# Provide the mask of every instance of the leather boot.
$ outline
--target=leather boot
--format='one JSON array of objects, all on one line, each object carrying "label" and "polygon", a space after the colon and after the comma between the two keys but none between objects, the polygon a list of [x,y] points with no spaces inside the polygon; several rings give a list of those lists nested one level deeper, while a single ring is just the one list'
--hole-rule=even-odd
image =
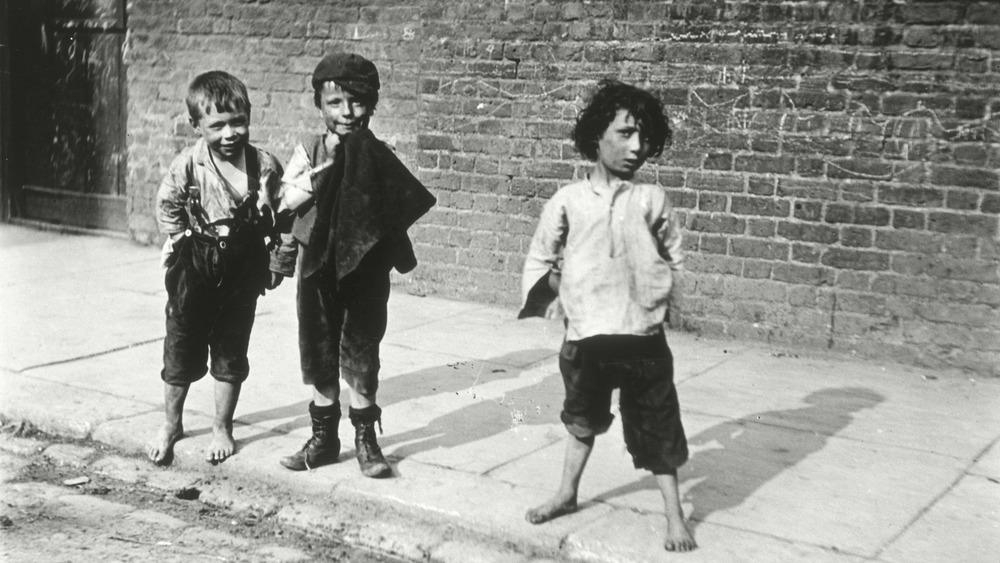
[{"label": "leather boot", "polygon": [[340,451],[340,441],[338,435],[338,426],[341,413],[341,407],[339,402],[326,406],[317,406],[310,401],[309,410],[312,426],[312,435],[301,450],[290,456],[285,457],[280,460],[282,466],[295,471],[301,471],[337,462]]},{"label": "leather boot", "polygon": [[392,469],[384,457],[376,439],[375,428],[376,421],[381,427],[381,410],[376,404],[362,409],[349,408],[349,417],[356,430],[355,444],[357,457],[361,471],[366,477],[377,478],[389,477],[392,473]]}]

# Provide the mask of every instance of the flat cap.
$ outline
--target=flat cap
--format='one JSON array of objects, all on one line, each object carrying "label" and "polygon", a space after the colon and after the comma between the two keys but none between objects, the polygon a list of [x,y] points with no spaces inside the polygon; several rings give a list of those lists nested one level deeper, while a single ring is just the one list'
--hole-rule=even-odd
[{"label": "flat cap", "polygon": [[312,82],[314,89],[322,87],[325,82],[334,81],[344,89],[359,95],[369,95],[376,92],[380,89],[380,82],[377,68],[371,61],[357,54],[340,52],[328,55],[321,60],[313,73]]}]

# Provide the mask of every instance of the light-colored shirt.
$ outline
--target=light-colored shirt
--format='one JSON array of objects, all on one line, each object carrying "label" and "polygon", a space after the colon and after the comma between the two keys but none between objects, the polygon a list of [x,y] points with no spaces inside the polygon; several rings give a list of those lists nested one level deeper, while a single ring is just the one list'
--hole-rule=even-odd
[{"label": "light-colored shirt", "polygon": [[659,331],[665,317],[675,272],[682,264],[681,235],[677,217],[664,189],[657,185],[615,180],[610,186],[598,185],[587,179],[561,188],[547,203],[541,216],[526,259],[522,284],[522,296],[526,302],[529,292],[547,272],[557,269],[561,258],[559,300],[567,318],[567,340],[578,340],[592,336],[616,334],[651,335]]},{"label": "light-colored shirt", "polygon": [[[224,225],[214,226],[217,221],[233,218],[235,211],[247,195],[245,187],[242,192],[225,180],[212,158],[207,145],[202,138],[185,150],[174,159],[157,192],[157,220],[161,231],[169,235],[164,245],[162,256],[164,263],[173,249],[173,242],[188,230],[225,237],[228,233]],[[267,152],[248,145],[246,152],[254,151],[260,170],[247,170],[248,175],[259,175],[258,210],[274,217],[280,201],[282,167],[276,158]],[[270,270],[290,277],[294,272],[297,248],[290,238],[281,237],[271,254]],[[194,213],[200,217],[191,217],[188,213]]]}]

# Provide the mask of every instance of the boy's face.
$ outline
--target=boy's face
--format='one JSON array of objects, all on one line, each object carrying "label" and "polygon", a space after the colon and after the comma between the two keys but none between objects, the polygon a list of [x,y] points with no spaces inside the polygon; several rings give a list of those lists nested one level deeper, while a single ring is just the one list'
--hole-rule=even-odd
[{"label": "boy's face", "polygon": [[624,109],[618,109],[615,117],[598,140],[597,163],[602,166],[612,175],[621,179],[631,179],[634,174],[644,163],[649,154],[649,144],[643,140],[639,126],[629,111]]},{"label": "boy's face", "polygon": [[354,95],[342,89],[333,82],[326,82],[323,86],[320,97],[320,110],[327,128],[330,132],[339,136],[343,136],[361,129],[367,128],[371,112],[368,107],[360,103]]},{"label": "boy's face", "polygon": [[197,123],[192,123],[202,136],[215,157],[230,161],[239,158],[248,143],[250,118],[248,112],[242,110],[236,111],[217,112],[213,106],[210,104],[203,107],[201,117]]}]

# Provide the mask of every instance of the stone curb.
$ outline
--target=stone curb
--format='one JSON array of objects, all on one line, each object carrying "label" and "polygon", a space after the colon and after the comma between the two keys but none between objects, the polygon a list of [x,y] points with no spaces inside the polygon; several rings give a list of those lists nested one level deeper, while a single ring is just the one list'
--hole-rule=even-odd
[{"label": "stone curb", "polygon": [[[348,545],[408,560],[447,563],[499,562],[505,563],[562,561],[566,559],[559,545],[513,543],[478,531],[472,526],[457,523],[446,515],[438,515],[404,505],[392,499],[361,493],[351,487],[333,487],[324,498],[316,499],[316,488],[256,471],[250,474],[220,466],[221,472],[210,474],[188,468],[189,462],[166,468],[153,467],[137,453],[135,457],[114,453],[120,446],[97,441],[110,449],[58,442],[60,435],[75,439],[92,439],[81,435],[79,424],[71,421],[61,424],[50,419],[42,421],[45,427],[35,426],[29,418],[14,419],[0,412],[0,420],[5,425],[25,423],[52,436],[54,442],[41,453],[56,465],[89,469],[121,482],[145,485],[164,492],[195,491],[199,502],[241,513],[253,513],[262,517],[271,516],[281,523],[308,534],[331,534]],[[280,488],[288,499],[283,500],[273,493]]]}]

